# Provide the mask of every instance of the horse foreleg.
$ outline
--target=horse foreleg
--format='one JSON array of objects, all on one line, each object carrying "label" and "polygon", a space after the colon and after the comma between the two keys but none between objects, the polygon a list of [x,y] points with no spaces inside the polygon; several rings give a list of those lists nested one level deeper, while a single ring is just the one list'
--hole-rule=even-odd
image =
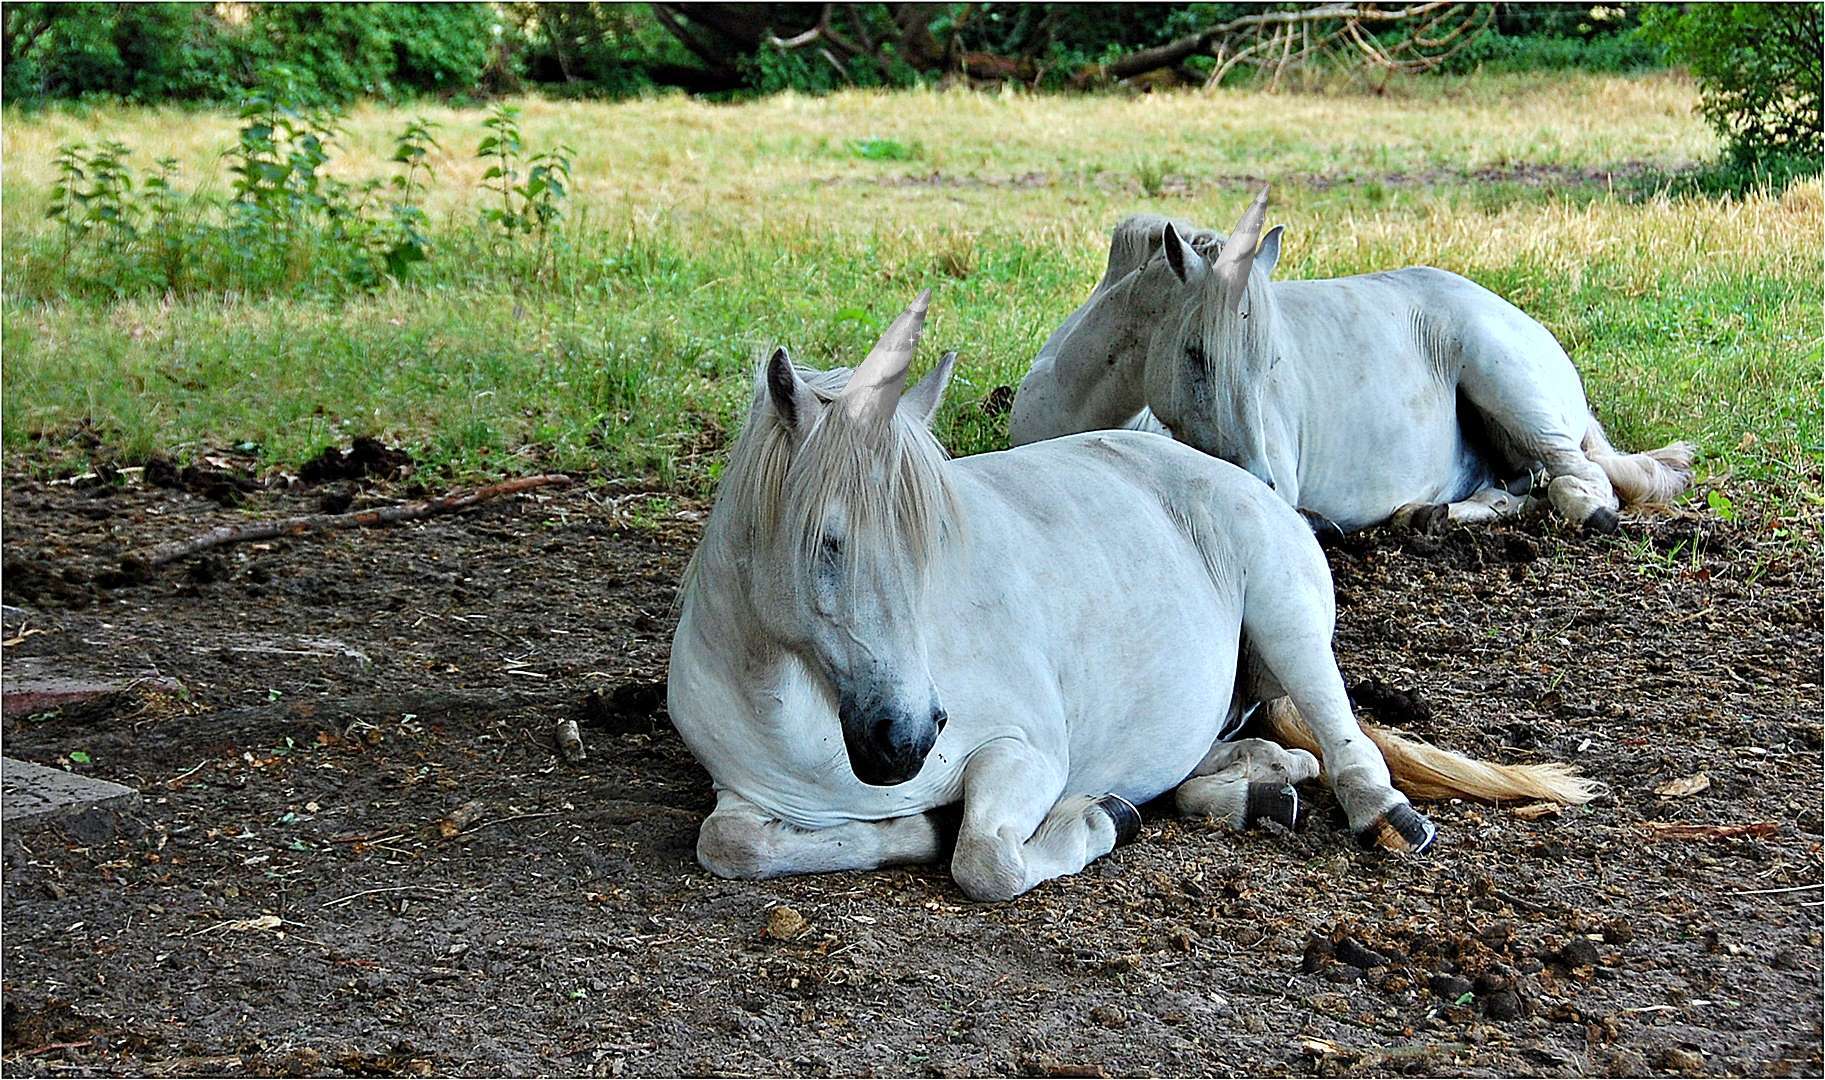
[{"label": "horse foreleg", "polygon": [[971,757],[965,769],[963,816],[952,866],[954,879],[970,898],[983,901],[1011,899],[1052,878],[1072,874],[1139,833],[1139,812],[1118,796],[1063,795],[1064,776],[1056,766],[1033,749],[1013,740],[1000,740],[982,748]]},{"label": "horse foreleg", "polygon": [[1516,493],[1502,486],[1490,486],[1477,491],[1462,500],[1449,503],[1407,503],[1396,509],[1389,521],[1393,524],[1430,533],[1444,527],[1447,523],[1466,525],[1488,522],[1519,513],[1529,504],[1526,492]]},{"label": "horse foreleg", "polygon": [[872,869],[889,865],[935,861],[943,851],[940,826],[930,813],[870,822],[853,822],[821,829],[802,829],[776,819],[745,799],[725,791],[718,793],[717,805],[700,828],[697,849],[698,862],[720,878],[757,879],[805,873]]},{"label": "horse foreleg", "polygon": [[1480,490],[1462,500],[1446,504],[1447,518],[1453,524],[1472,524],[1491,521],[1517,514],[1527,505],[1527,497],[1523,494],[1515,494],[1502,487],[1492,486]]},{"label": "horse foreleg", "polygon": [[1175,803],[1182,814],[1208,816],[1243,831],[1259,821],[1270,819],[1292,829],[1299,811],[1296,784],[1317,776],[1320,767],[1311,754],[1303,750],[1287,749],[1265,739],[1244,739],[1217,744],[1191,776],[1174,791]]}]

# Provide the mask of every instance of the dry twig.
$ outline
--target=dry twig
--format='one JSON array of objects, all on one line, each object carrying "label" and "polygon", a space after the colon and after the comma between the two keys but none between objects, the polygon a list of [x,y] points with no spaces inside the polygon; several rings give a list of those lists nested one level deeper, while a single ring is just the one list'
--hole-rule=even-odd
[{"label": "dry twig", "polygon": [[573,482],[563,474],[546,474],[513,479],[462,493],[454,493],[426,500],[339,514],[313,514],[282,519],[221,526],[190,538],[143,547],[127,555],[122,561],[123,571],[143,576],[161,565],[211,549],[231,544],[337,529],[402,522],[460,511],[496,497]]}]

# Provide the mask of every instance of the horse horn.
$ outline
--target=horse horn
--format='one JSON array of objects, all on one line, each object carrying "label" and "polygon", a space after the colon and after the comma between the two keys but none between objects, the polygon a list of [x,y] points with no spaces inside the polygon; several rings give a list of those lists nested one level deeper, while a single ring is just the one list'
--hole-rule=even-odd
[{"label": "horse horn", "polygon": [[855,369],[839,399],[850,416],[858,418],[882,418],[891,416],[905,388],[906,376],[920,338],[931,295],[928,289],[921,292],[907,309],[896,318],[860,365]]},{"label": "horse horn", "polygon": [[1269,189],[1265,184],[1252,203],[1244,212],[1235,230],[1222,247],[1212,266],[1222,287],[1225,305],[1232,309],[1239,307],[1260,241],[1264,222]]}]

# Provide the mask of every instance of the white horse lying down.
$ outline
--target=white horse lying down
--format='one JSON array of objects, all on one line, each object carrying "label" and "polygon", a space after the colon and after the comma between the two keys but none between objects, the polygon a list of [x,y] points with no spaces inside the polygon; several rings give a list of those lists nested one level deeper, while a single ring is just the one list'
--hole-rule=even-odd
[{"label": "white horse lying down", "polygon": [[[781,349],[768,361],[684,585],[667,689],[672,722],[716,783],[717,805],[700,829],[698,860],[719,876],[758,877],[934,860],[942,849],[937,809],[963,803],[952,868],[961,889],[976,899],[1009,899],[1052,877],[1076,872],[1139,829],[1134,805],[1176,788],[1179,806],[1242,825],[1264,816],[1293,820],[1296,783],[1317,773],[1312,755],[1253,738],[1228,743],[1248,697],[1290,695],[1323,753],[1330,784],[1359,838],[1394,850],[1423,851],[1435,830],[1392,786],[1383,756],[1355,721],[1330,649],[1334,607],[1326,561],[1302,521],[1242,471],[1155,435],[1105,431],[949,462],[927,429],[952,371],[953,356],[901,396],[928,302],[922,293],[853,373],[798,370]],[[1237,680],[1243,638],[1250,644],[1249,677]]]},{"label": "white horse lying down", "polygon": [[1125,428],[1169,434],[1144,407],[1144,361],[1152,330],[1182,298],[1174,278],[1169,289],[1156,272],[1136,274],[1151,265],[1165,271],[1159,255],[1167,226],[1197,249],[1212,254],[1225,238],[1221,235],[1157,215],[1133,215],[1121,222],[1113,232],[1105,273],[1090,295],[1046,340],[1017,391],[1009,419],[1010,445],[1016,446],[1091,430]]},{"label": "white horse lying down", "polygon": [[1520,509],[1526,489],[1501,480],[1543,470],[1550,504],[1564,517],[1598,531],[1614,530],[1620,504],[1667,502],[1689,484],[1693,449],[1685,442],[1633,456],[1616,452],[1588,408],[1577,371],[1549,331],[1500,297],[1453,273],[1424,267],[1331,280],[1271,282],[1283,227],[1262,234],[1267,192],[1263,189],[1228,242],[1153,218],[1134,218],[1117,230],[1159,240],[1158,251],[1144,260],[1128,254],[1119,280],[1105,280],[1037,361],[1015,400],[1014,443],[1099,427],[1148,425],[1144,407],[1177,438],[1254,473],[1289,503],[1352,531],[1388,520],[1483,521]]}]

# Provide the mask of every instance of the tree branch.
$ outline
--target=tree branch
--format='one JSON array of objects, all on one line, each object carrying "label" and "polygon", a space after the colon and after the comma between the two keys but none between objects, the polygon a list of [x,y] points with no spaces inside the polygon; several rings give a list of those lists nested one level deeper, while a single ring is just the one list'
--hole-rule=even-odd
[{"label": "tree branch", "polygon": [[1360,22],[1395,22],[1427,14],[1451,6],[1451,0],[1430,0],[1393,10],[1347,4],[1328,4],[1299,11],[1263,12],[1234,19],[1156,47],[1132,53],[1106,66],[1103,73],[1110,79],[1121,80],[1161,68],[1175,66],[1191,56],[1208,50],[1220,39],[1243,29],[1275,27],[1336,20],[1352,20]]}]

